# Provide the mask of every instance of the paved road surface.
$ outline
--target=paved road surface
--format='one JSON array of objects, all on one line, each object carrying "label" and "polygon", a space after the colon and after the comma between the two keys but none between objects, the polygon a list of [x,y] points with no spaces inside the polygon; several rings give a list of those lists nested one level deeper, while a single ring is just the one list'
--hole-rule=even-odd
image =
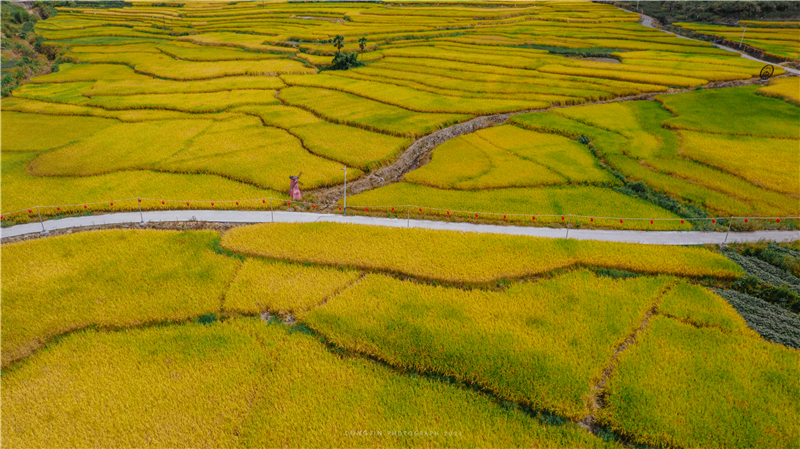
[{"label": "paved road surface", "polygon": [[[559,238],[567,237],[567,229],[560,228],[491,225],[423,220],[412,220],[376,217],[276,211],[273,216],[270,211],[179,210],[142,212],[145,222],[189,221],[193,219],[208,222],[243,223],[286,222],[298,223],[315,222],[327,222],[348,223],[394,227],[411,227],[444,230]],[[670,245],[713,244],[725,242],[726,232],[672,231],[639,231],[570,229],[567,238],[581,240],[593,240]],[[139,212],[127,212],[49,220],[44,222],[44,228],[48,231],[60,229],[109,224],[140,223]],[[757,231],[753,232],[731,232],[727,237],[727,242],[753,242],[762,240],[781,241],[800,240],[800,231]],[[35,222],[5,228],[0,231],[0,236],[9,237],[42,232],[42,223]]]}]

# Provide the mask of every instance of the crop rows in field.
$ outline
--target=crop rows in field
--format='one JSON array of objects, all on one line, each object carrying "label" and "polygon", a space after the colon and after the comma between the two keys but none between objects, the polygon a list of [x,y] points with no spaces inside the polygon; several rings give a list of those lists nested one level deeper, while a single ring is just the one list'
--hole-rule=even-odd
[{"label": "crop rows in field", "polygon": [[799,58],[800,34],[794,29],[763,28],[759,26],[759,22],[748,21],[749,30],[745,30],[740,26],[728,26],[688,23],[675,23],[674,25],[702,34],[717,36],[733,42],[753,47],[765,52],[794,59]]},{"label": "crop rows in field", "polygon": [[[648,315],[651,320],[632,346],[621,353],[605,391],[608,405],[595,413],[602,423],[633,441],[652,444],[780,447],[797,436],[791,423],[798,416],[797,351],[761,340],[749,327],[790,347],[797,324],[767,308],[747,309],[679,276],[713,276],[720,282],[743,274],[730,260],[708,249],[580,242],[313,223],[296,227],[256,225],[228,230],[221,240],[211,231],[96,231],[3,245],[3,434],[9,447],[92,443],[103,446],[123,441],[143,446],[181,441],[223,447],[274,444],[317,444],[333,440],[352,445],[349,427],[459,426],[461,442],[492,446],[498,443],[575,447],[617,447],[578,429],[574,423],[589,413],[592,391],[612,355]],[[546,277],[525,282],[503,281],[492,287],[462,284],[480,280],[479,274],[512,259]],[[654,275],[605,276],[585,268],[557,271],[577,255],[588,267],[604,267],[606,258],[617,259],[616,267]],[[264,310],[301,323],[287,328],[238,315],[260,315]],[[406,249],[415,244],[459,258],[457,265],[435,254],[428,259]],[[345,250],[354,260],[341,259],[337,247],[352,241],[371,251]],[[222,312],[223,321],[204,325],[185,322]],[[21,363],[8,364],[66,332]],[[398,253],[405,266],[386,262],[386,253]],[[780,410],[788,421],[768,420],[770,410]],[[441,434],[424,444],[449,445]],[[126,329],[170,320],[179,324]],[[711,397],[724,399],[719,405],[704,408]],[[441,267],[466,278],[441,274]],[[736,437],[724,430],[735,424]],[[464,382],[484,390],[458,387]]]},{"label": "crop rows in field", "polygon": [[[635,24],[636,16],[607,5],[572,3],[542,3],[486,9],[486,4],[457,5],[445,2],[440,5],[237,4],[205,3],[156,7],[146,4],[103,10],[61,7],[57,16],[38,22],[37,29],[51,44],[71,46],[59,72],[35,78],[3,103],[3,110],[40,116],[72,116],[80,129],[80,117],[113,119],[124,123],[78,137],[47,148],[37,146],[40,157],[3,154],[3,211],[20,210],[33,204],[72,204],[127,197],[181,197],[191,201],[265,197],[288,190],[287,176],[303,172],[303,189],[340,185],[343,180],[339,165],[348,164],[352,179],[391,163],[413,139],[479,115],[541,109],[698,86],[708,82],[747,79],[757,75],[761,65],[700,42],[683,39]],[[431,166],[409,174],[408,181],[433,189],[401,184],[365,194],[364,203],[423,203],[408,196],[418,192],[443,213],[451,209],[527,214],[677,218],[676,211],[621,194],[620,181],[600,166],[596,157],[566,138],[503,127],[520,135],[482,139],[482,149],[459,161],[460,172],[441,170],[473,135],[447,144],[435,152]],[[727,165],[711,191],[694,183],[714,171],[715,155],[695,150],[691,155],[700,165],[676,157],[645,168],[629,159],[605,162],[625,175],[645,180],[659,191],[717,212],[790,214],[796,190],[767,169]],[[343,53],[358,51],[367,67],[319,73],[337,49],[328,41],[338,34],[344,37]],[[96,150],[115,134],[132,137],[134,133],[159,149],[122,143],[110,153]],[[627,223],[606,220],[601,226],[652,229],[684,229],[677,222]],[[575,53],[613,57],[620,63],[563,57]],[[532,138],[528,147],[509,148],[498,141]],[[57,179],[69,186],[94,186],[77,196],[73,189],[52,188]],[[247,120],[247,115],[261,118],[263,129]],[[164,133],[159,130],[185,126],[185,131]],[[174,186],[185,179],[196,179],[192,186]],[[762,193],[767,200],[756,207],[751,204]],[[206,193],[216,182],[220,196]],[[33,150],[14,143],[11,151]],[[519,200],[527,193],[535,193],[530,201]],[[362,53],[357,40],[368,39]],[[145,208],[161,208],[161,204],[142,204]],[[650,167],[670,175],[652,174]],[[744,193],[729,197],[734,188]],[[692,171],[687,182],[680,178]]]}]

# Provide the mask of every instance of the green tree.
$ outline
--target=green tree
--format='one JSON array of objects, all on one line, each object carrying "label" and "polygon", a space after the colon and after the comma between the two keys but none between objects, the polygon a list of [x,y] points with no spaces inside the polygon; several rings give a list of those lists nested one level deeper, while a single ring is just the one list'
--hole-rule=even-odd
[{"label": "green tree", "polygon": [[367,41],[366,37],[361,37],[363,38],[360,38],[358,42],[359,42],[360,51],[362,55],[362,61],[363,59],[363,53],[366,47]]},{"label": "green tree", "polygon": [[336,47],[338,52],[340,52],[344,45],[344,40],[343,36],[339,35],[336,35],[333,40],[333,43]]}]

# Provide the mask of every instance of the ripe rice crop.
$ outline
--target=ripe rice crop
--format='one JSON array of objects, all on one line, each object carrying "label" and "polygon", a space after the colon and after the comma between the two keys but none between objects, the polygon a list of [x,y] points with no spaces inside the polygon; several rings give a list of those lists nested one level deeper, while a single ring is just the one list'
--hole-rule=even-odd
[{"label": "ripe rice crop", "polygon": [[791,77],[787,78],[775,79],[770,82],[769,86],[763,87],[756,90],[756,94],[772,97],[777,97],[794,104],[800,106],[800,77]]},{"label": "ripe rice crop", "polygon": [[797,380],[800,375],[800,353],[749,335],[726,332],[713,328],[699,328],[657,316],[649,324],[640,341],[620,355],[608,384],[608,394],[605,400],[606,407],[600,411],[602,420],[614,429],[638,442],[654,445],[699,446],[711,448],[790,447],[800,439],[800,428],[794,424],[800,419],[800,391],[797,387]]},{"label": "ripe rice crop", "polygon": [[305,147],[309,149],[315,154],[346,163],[349,167],[356,167],[365,171],[377,168],[400,153],[411,141],[407,139],[378,133],[349,126],[320,121],[317,123],[291,128],[291,133],[301,139]]},{"label": "ripe rice crop", "polygon": [[[70,336],[12,372],[3,374],[2,433],[7,447],[80,446],[84,445],[154,447],[189,445],[221,448],[280,446],[299,447],[386,444],[398,447],[422,437],[427,445],[450,446],[454,440],[476,447],[506,446],[591,447],[614,447],[572,425],[547,426],[520,410],[501,407],[481,393],[428,378],[398,374],[369,361],[335,356],[313,337],[267,325],[256,319],[234,319],[221,323],[148,328],[119,333],[84,332]],[[408,429],[432,432],[429,436],[403,434]],[[350,435],[357,429],[375,431],[375,435]],[[459,436],[445,434],[445,430],[458,429]]]},{"label": "ripe rice crop", "polygon": [[234,276],[237,260],[214,254],[212,247],[218,236],[217,232],[205,231],[182,232],[137,230],[104,230],[8,244],[3,245],[2,258],[3,269],[2,366],[27,356],[45,344],[48,339],[63,333],[92,326],[126,327],[151,322],[178,321],[219,309],[221,296]]},{"label": "ripe rice crop", "polygon": [[96,81],[86,93],[90,97],[156,94],[181,93],[206,93],[223,91],[279,89],[286,86],[277,76],[236,76],[195,81],[175,81],[150,78],[144,80]]},{"label": "ripe rice crop", "polygon": [[343,77],[322,75],[313,77],[307,76],[295,76],[287,75],[280,77],[289,85],[321,88],[341,91],[387,104],[418,112],[443,113],[480,115],[545,107],[548,103],[492,99],[476,99],[437,95],[405,87],[382,83],[349,79]]},{"label": "ripe rice crop", "polygon": [[597,162],[585,146],[561,136],[530,131],[516,126],[499,126],[476,132],[476,135],[526,160],[534,161],[563,176],[570,182],[615,183],[615,179],[610,173],[597,166]]},{"label": "ripe rice crop", "polygon": [[231,112],[239,112],[256,116],[262,119],[265,125],[288,129],[299,126],[319,123],[323,121],[313,114],[303,109],[289,106],[277,105],[271,106],[244,106],[231,109]]},{"label": "ripe rice crop", "polygon": [[270,52],[298,53],[297,48],[269,45],[264,44],[266,37],[261,35],[253,35],[229,32],[210,32],[189,36],[183,36],[178,38],[179,41],[185,41],[203,45],[214,45],[245,48],[251,50]]},{"label": "ripe rice crop", "polygon": [[[523,114],[512,117],[510,123],[526,128],[569,136],[573,138],[583,135],[589,137],[597,150],[613,168],[619,171],[631,180],[641,180],[659,190],[699,205],[718,214],[731,215],[765,214],[770,215],[794,215],[798,212],[797,201],[780,193],[762,188],[752,184],[744,179],[681,157],[678,135],[673,131],[661,127],[661,123],[672,119],[671,114],[654,102],[639,101],[558,109],[550,113]],[[782,158],[765,158],[765,164]],[[754,109],[754,114],[764,114],[763,110]],[[697,135],[715,137],[711,134],[701,133]],[[786,148],[784,144],[776,148]]]},{"label": "ripe rice crop", "polygon": [[498,126],[452,139],[437,147],[432,156],[431,162],[405,176],[407,181],[439,188],[474,189],[533,186],[574,182],[614,182],[613,176],[596,166],[595,160],[584,147],[564,137],[532,132],[513,126]]},{"label": "ripe rice crop", "polygon": [[93,27],[84,29],[64,30],[41,30],[41,35],[49,40],[61,40],[77,38],[98,37],[104,37],[108,36],[119,37],[132,37],[147,38],[160,37],[155,33],[137,31],[127,27],[102,26],[104,27]]},{"label": "ripe rice crop", "polygon": [[357,280],[361,274],[357,271],[323,267],[310,267],[260,259],[247,259],[234,280],[225,296],[224,310],[247,314],[258,314],[265,311],[276,313],[297,315],[316,306]]},{"label": "ripe rice crop", "polygon": [[[800,119],[800,109],[777,99],[754,95],[759,86],[746,86],[726,89],[712,89],[690,93],[655,97],[677,117],[665,121],[664,126],[675,129],[682,129],[705,132],[796,139],[800,139],[800,129],[796,126]],[[747,114],[720,114],[719,111],[747,111]]]},{"label": "ripe rice crop", "polygon": [[151,77],[139,74],[135,72],[129,67],[117,64],[79,64],[65,63],[58,66],[60,71],[37,77],[31,78],[31,83],[38,84],[60,83],[65,82],[98,81],[98,80],[111,81],[145,82],[153,79]]},{"label": "ripe rice crop", "polygon": [[708,66],[696,63],[684,63],[658,64],[640,64],[633,60],[627,59],[621,64],[587,61],[589,62],[580,61],[569,64],[580,67],[643,73],[666,75],[674,75],[692,78],[699,78],[711,81],[727,81],[745,79],[758,75],[759,70],[755,69],[747,69],[743,70],[732,67]]},{"label": "ripe rice crop", "polygon": [[31,174],[42,176],[82,176],[105,173],[117,170],[150,167],[156,162],[180,151],[186,141],[210,126],[212,122],[203,120],[186,120],[182,121],[168,120],[155,122],[127,123],[114,125],[69,145],[44,154],[31,163],[29,170]]},{"label": "ripe rice crop", "polygon": [[71,56],[82,62],[95,63],[111,63],[124,64],[131,67],[138,73],[167,79],[180,80],[198,80],[216,78],[228,76],[253,75],[308,74],[316,73],[316,69],[308,68],[299,62],[286,59],[272,59],[252,61],[204,61],[200,62],[177,60],[165,55],[155,55],[148,53],[125,53],[119,54],[81,53],[71,52]]},{"label": "ripe rice crop", "polygon": [[741,269],[725,257],[700,248],[662,247],[604,242],[586,242],[500,235],[461,233],[420,229],[391,229],[378,227],[327,223],[299,224],[270,223],[232,229],[223,236],[223,245],[226,249],[248,255],[298,262],[396,272],[422,278],[453,282],[478,283],[543,273],[574,265],[606,267],[646,273],[660,273],[690,276],[713,276],[733,279],[741,275]]},{"label": "ripe rice crop", "polygon": [[328,66],[332,65],[332,56],[319,56],[306,53],[298,53],[297,56],[298,57],[305,60],[318,67]]},{"label": "ripe rice crop", "polygon": [[[154,43],[135,43],[133,44],[109,45],[74,45],[70,47],[70,50],[81,53],[102,53],[139,52],[159,53],[158,44]],[[61,71],[65,65],[60,65]],[[161,44],[164,45],[174,45],[172,44]]]},{"label": "ripe rice crop", "polygon": [[664,295],[658,305],[658,313],[697,327],[714,327],[724,331],[744,335],[754,335],[745,322],[735,309],[730,306],[724,299],[713,292],[699,285],[690,284],[685,282],[680,282]]},{"label": "ripe rice crop", "polygon": [[[402,217],[406,212],[404,207],[391,211],[390,205],[414,204],[423,207],[423,212],[413,208],[409,211],[411,218],[435,217],[438,221],[443,218],[465,220],[488,220],[530,225],[564,225],[569,218],[569,226],[575,228],[596,227],[618,229],[665,230],[690,229],[690,224],[681,224],[679,220],[667,221],[645,219],[641,220],[627,220],[596,218],[601,217],[649,217],[678,219],[677,216],[648,202],[622,194],[606,188],[583,186],[495,189],[471,191],[445,190],[403,182],[385,186],[350,197],[350,205],[369,206],[371,211]],[[564,216],[571,213],[582,217]],[[475,212],[479,212],[479,217],[474,217]]]},{"label": "ripe rice crop", "polygon": [[667,75],[653,75],[646,73],[630,72],[619,70],[614,70],[576,67],[560,65],[545,65],[536,69],[541,72],[565,75],[582,76],[603,78],[633,82],[644,82],[668,86],[689,87],[697,87],[707,83],[709,80],[688,77]]},{"label": "ripe rice crop", "polygon": [[185,113],[176,111],[139,109],[135,110],[121,110],[117,111],[99,108],[16,98],[10,98],[3,101],[3,110],[45,115],[64,116],[77,116],[98,117],[116,119],[122,122],[138,122],[182,119],[203,120],[210,120],[217,121],[240,117],[243,114],[223,112],[210,114],[196,113]]},{"label": "ripe rice crop", "polygon": [[563,184],[567,180],[537,163],[522,158],[504,149],[481,137],[478,133],[462,135],[446,142],[436,149],[431,164],[407,174],[404,178],[410,182],[442,188],[453,188],[465,190],[512,187],[524,187]]},{"label": "ripe rice crop", "polygon": [[517,55],[513,56],[508,56],[496,54],[485,54],[472,52],[458,51],[458,47],[448,48],[424,47],[394,48],[384,50],[383,52],[386,57],[418,57],[440,59],[449,61],[486,64],[496,66],[523,69],[534,69],[544,64],[549,57],[532,52],[530,57]]},{"label": "ripe rice crop", "polygon": [[291,87],[281,90],[279,97],[283,101],[289,104],[308,109],[319,115],[324,115],[327,120],[362,127],[399,136],[419,135],[438,129],[468,118],[468,116],[452,114],[429,114],[410,111],[396,106],[366,99],[359,96],[333,90],[302,87]]},{"label": "ripe rice crop", "polygon": [[155,47],[160,51],[174,58],[183,60],[194,61],[236,61],[253,60],[276,59],[281,58],[281,55],[262,53],[217,47],[212,47],[179,42],[174,44],[162,44]]},{"label": "ripe rice crop", "polygon": [[[309,189],[342,183],[344,179],[341,164],[309,153],[298,138],[283,130],[264,126],[254,116],[241,119],[214,123],[199,135],[195,136],[184,150],[170,157],[162,153],[162,158],[154,165],[162,169],[170,171],[196,173],[212,173],[275,190],[288,192],[289,186],[288,176],[303,172],[302,187]],[[351,180],[357,178],[363,173],[355,168],[347,173]],[[331,148],[335,143],[325,142]]]},{"label": "ripe rice crop", "polygon": [[654,135],[645,131],[641,123],[643,113],[642,109],[655,109],[661,112],[661,116],[668,118],[669,114],[659,108],[658,104],[654,102],[627,102],[595,105],[590,105],[583,107],[554,110],[554,113],[590,126],[622,135],[629,141],[621,149],[624,154],[633,158],[648,160],[654,158],[661,149],[664,139],[659,139]]},{"label": "ripe rice crop", "polygon": [[222,111],[234,107],[253,104],[257,105],[280,104],[279,100],[275,98],[276,90],[232,90],[207,93],[172,93],[114,96],[102,96],[90,98],[86,105],[118,110],[127,109],[162,109],[196,113],[201,112],[209,113]]},{"label": "ripe rice crop", "polygon": [[[747,66],[735,65],[723,65],[715,63],[703,63],[695,60],[687,61],[666,61],[654,59],[635,59],[631,57],[625,57],[623,60],[623,67],[638,71],[646,71],[653,69],[658,73],[672,73],[687,76],[701,76],[706,79],[717,81],[729,79],[746,79],[759,75],[761,67],[751,65]],[[775,68],[775,74],[783,73],[783,69]]]},{"label": "ripe rice crop", "polygon": [[681,53],[712,55],[725,54],[724,50],[717,49],[709,44],[707,46],[687,45],[683,42],[679,44],[664,44],[652,42],[647,42],[625,39],[585,39],[586,42],[595,46],[609,48],[616,48],[634,50],[648,50]]},{"label": "ripe rice crop", "polygon": [[[469,291],[405,282],[381,275],[369,275],[353,287],[332,298],[324,305],[309,312],[304,318],[308,325],[338,346],[383,360],[404,370],[432,373],[479,385],[504,399],[526,404],[536,409],[546,409],[574,420],[584,416],[592,381],[596,381],[619,343],[638,326],[647,311],[672,281],[667,277],[641,277],[625,280],[596,277],[589,272],[582,270],[535,283],[516,284],[504,292]],[[360,319],[364,310],[370,310],[370,320]]]},{"label": "ripe rice crop", "polygon": [[[429,74],[424,74],[399,70],[388,70],[372,66],[352,72],[391,79],[411,81],[435,88],[447,89],[469,93],[498,94],[510,95],[527,94],[558,95],[576,97],[582,97],[586,92],[562,88],[531,84],[509,83],[495,83],[475,82]],[[592,91],[589,97],[596,96],[598,92]]]},{"label": "ripe rice crop", "polygon": [[353,70],[354,71],[336,72],[331,74],[335,76],[364,81],[369,81],[414,89],[415,91],[426,92],[436,95],[442,95],[450,97],[460,97],[470,99],[503,100],[509,100],[528,101],[532,102],[531,108],[542,108],[552,105],[569,105],[582,103],[585,100],[572,96],[566,96],[535,93],[525,93],[515,94],[470,92],[462,90],[448,89],[432,86],[414,81],[380,76],[376,76],[362,72]]},{"label": "ripe rice crop", "polygon": [[[2,129],[2,151],[44,151],[64,145],[103,129],[117,122],[101,118],[70,116],[60,116],[20,113],[4,110],[0,122]],[[34,128],[38,132],[31,132]]]},{"label": "ripe rice crop", "polygon": [[[480,91],[496,91],[508,93],[546,89],[546,92],[562,95],[569,94],[583,97],[592,100],[597,100],[610,98],[612,92],[616,93],[616,89],[598,85],[588,87],[584,84],[570,81],[560,81],[544,78],[532,77],[533,73],[526,76],[493,74],[467,71],[454,68],[435,68],[428,66],[410,65],[406,63],[407,59],[391,58],[370,65],[371,68],[381,68],[389,69],[396,73],[401,72],[412,74],[431,74],[452,81],[467,82],[466,87],[473,86]],[[461,89],[465,88],[462,83]]]},{"label": "ripe rice crop", "polygon": [[[797,150],[799,142],[793,140],[759,137],[722,135],[684,131],[679,131],[682,141],[681,152],[685,156],[716,167],[748,180],[754,184],[783,193],[800,194],[800,179],[797,174],[800,166],[800,154]],[[754,158],[753,153],[760,156]]]},{"label": "ripe rice crop", "polygon": [[75,82],[71,83],[41,84],[30,84],[24,85],[14,91],[14,97],[22,98],[78,105],[85,105],[90,100],[82,94],[89,89],[93,83],[91,82]]},{"label": "ripe rice crop", "polygon": [[[2,170],[1,187],[4,194],[0,197],[5,218],[23,222],[38,218],[33,214],[29,214],[27,209],[37,205],[54,207],[39,208],[39,212],[45,217],[67,213],[126,211],[137,211],[140,203],[143,210],[169,210],[186,207],[184,201],[191,201],[192,207],[209,208],[211,201],[217,201],[213,208],[228,209],[239,209],[234,200],[242,199],[272,197],[277,198],[285,196],[273,190],[260,188],[215,175],[201,174],[167,173],[148,170],[128,170],[87,177],[50,177],[32,176],[27,171],[28,164],[39,155],[35,153],[2,152]],[[116,202],[112,205],[105,202],[110,199],[133,198],[137,197],[162,199],[184,200],[179,202],[162,202],[158,200]],[[241,208],[269,208],[259,201],[255,204],[242,202]],[[75,205],[58,210],[54,205]],[[11,217],[7,212],[23,210]],[[224,203],[218,202],[226,199],[231,201]]]},{"label": "ripe rice crop", "polygon": [[[407,58],[393,57],[386,60],[394,65],[394,69],[398,64],[405,70],[427,73],[436,73],[442,71],[437,73],[449,76],[448,72],[455,72],[457,78],[461,77],[472,80],[475,74],[481,74],[475,81],[489,82],[497,78],[486,79],[485,77],[490,75],[499,76],[498,82],[525,82],[546,83],[553,86],[568,86],[577,89],[596,89],[611,92],[617,95],[630,95],[648,91],[655,92],[669,90],[664,86],[653,85],[586,77],[575,77],[550,74],[531,70],[517,69],[481,64],[476,64],[426,58]],[[375,65],[381,67],[384,61]]]},{"label": "ripe rice crop", "polygon": [[[214,174],[280,191],[288,190],[288,175],[305,172],[304,187],[311,188],[337,183],[344,179],[339,164],[307,153],[297,138],[282,130],[262,126],[259,119],[247,117],[227,121],[214,122],[206,120],[175,120],[120,124],[112,126],[70,145],[45,154],[31,163],[29,169],[32,174],[55,176],[80,176],[93,175],[128,169],[154,169],[184,173],[205,173]],[[113,148],[113,152],[98,152],[96,148]],[[351,172],[354,179],[360,175],[360,170],[355,169]]]}]

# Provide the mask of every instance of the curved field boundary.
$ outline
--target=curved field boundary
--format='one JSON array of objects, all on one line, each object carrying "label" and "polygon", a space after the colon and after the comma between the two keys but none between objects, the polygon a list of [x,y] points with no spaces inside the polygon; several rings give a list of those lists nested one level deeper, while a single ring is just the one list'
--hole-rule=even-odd
[{"label": "curved field boundary", "polygon": [[[435,131],[413,142],[393,163],[348,184],[348,194],[353,195],[401,181],[403,175],[428,163],[434,149],[448,140],[483,129],[504,124],[511,116],[535,112],[544,112],[554,109],[576,106],[552,106],[544,109],[519,111],[482,116]],[[343,190],[341,186],[336,186],[316,190],[312,192],[317,202],[330,205],[320,210],[329,212],[343,196]],[[620,102],[648,100],[653,100],[655,96],[677,94],[689,92],[694,89],[683,89],[665,93],[650,93],[640,94],[599,101],[583,103],[577,106],[582,106]],[[707,84],[703,88],[710,89],[732,87],[763,83],[759,78],[753,78],[749,80],[729,82],[715,82]]]},{"label": "curved field boundary", "polygon": [[784,242],[800,240],[800,230],[790,231],[721,232],[679,231],[638,231],[571,229],[509,226],[404,219],[277,211],[170,210],[172,211],[128,212],[89,216],[73,217],[11,226],[0,231],[0,238],[5,239],[24,235],[75,228],[136,223],[177,222],[261,223],[276,222],[290,223],[329,222],[395,227],[408,227],[467,232],[558,238],[666,245],[690,245],[768,241]]}]

